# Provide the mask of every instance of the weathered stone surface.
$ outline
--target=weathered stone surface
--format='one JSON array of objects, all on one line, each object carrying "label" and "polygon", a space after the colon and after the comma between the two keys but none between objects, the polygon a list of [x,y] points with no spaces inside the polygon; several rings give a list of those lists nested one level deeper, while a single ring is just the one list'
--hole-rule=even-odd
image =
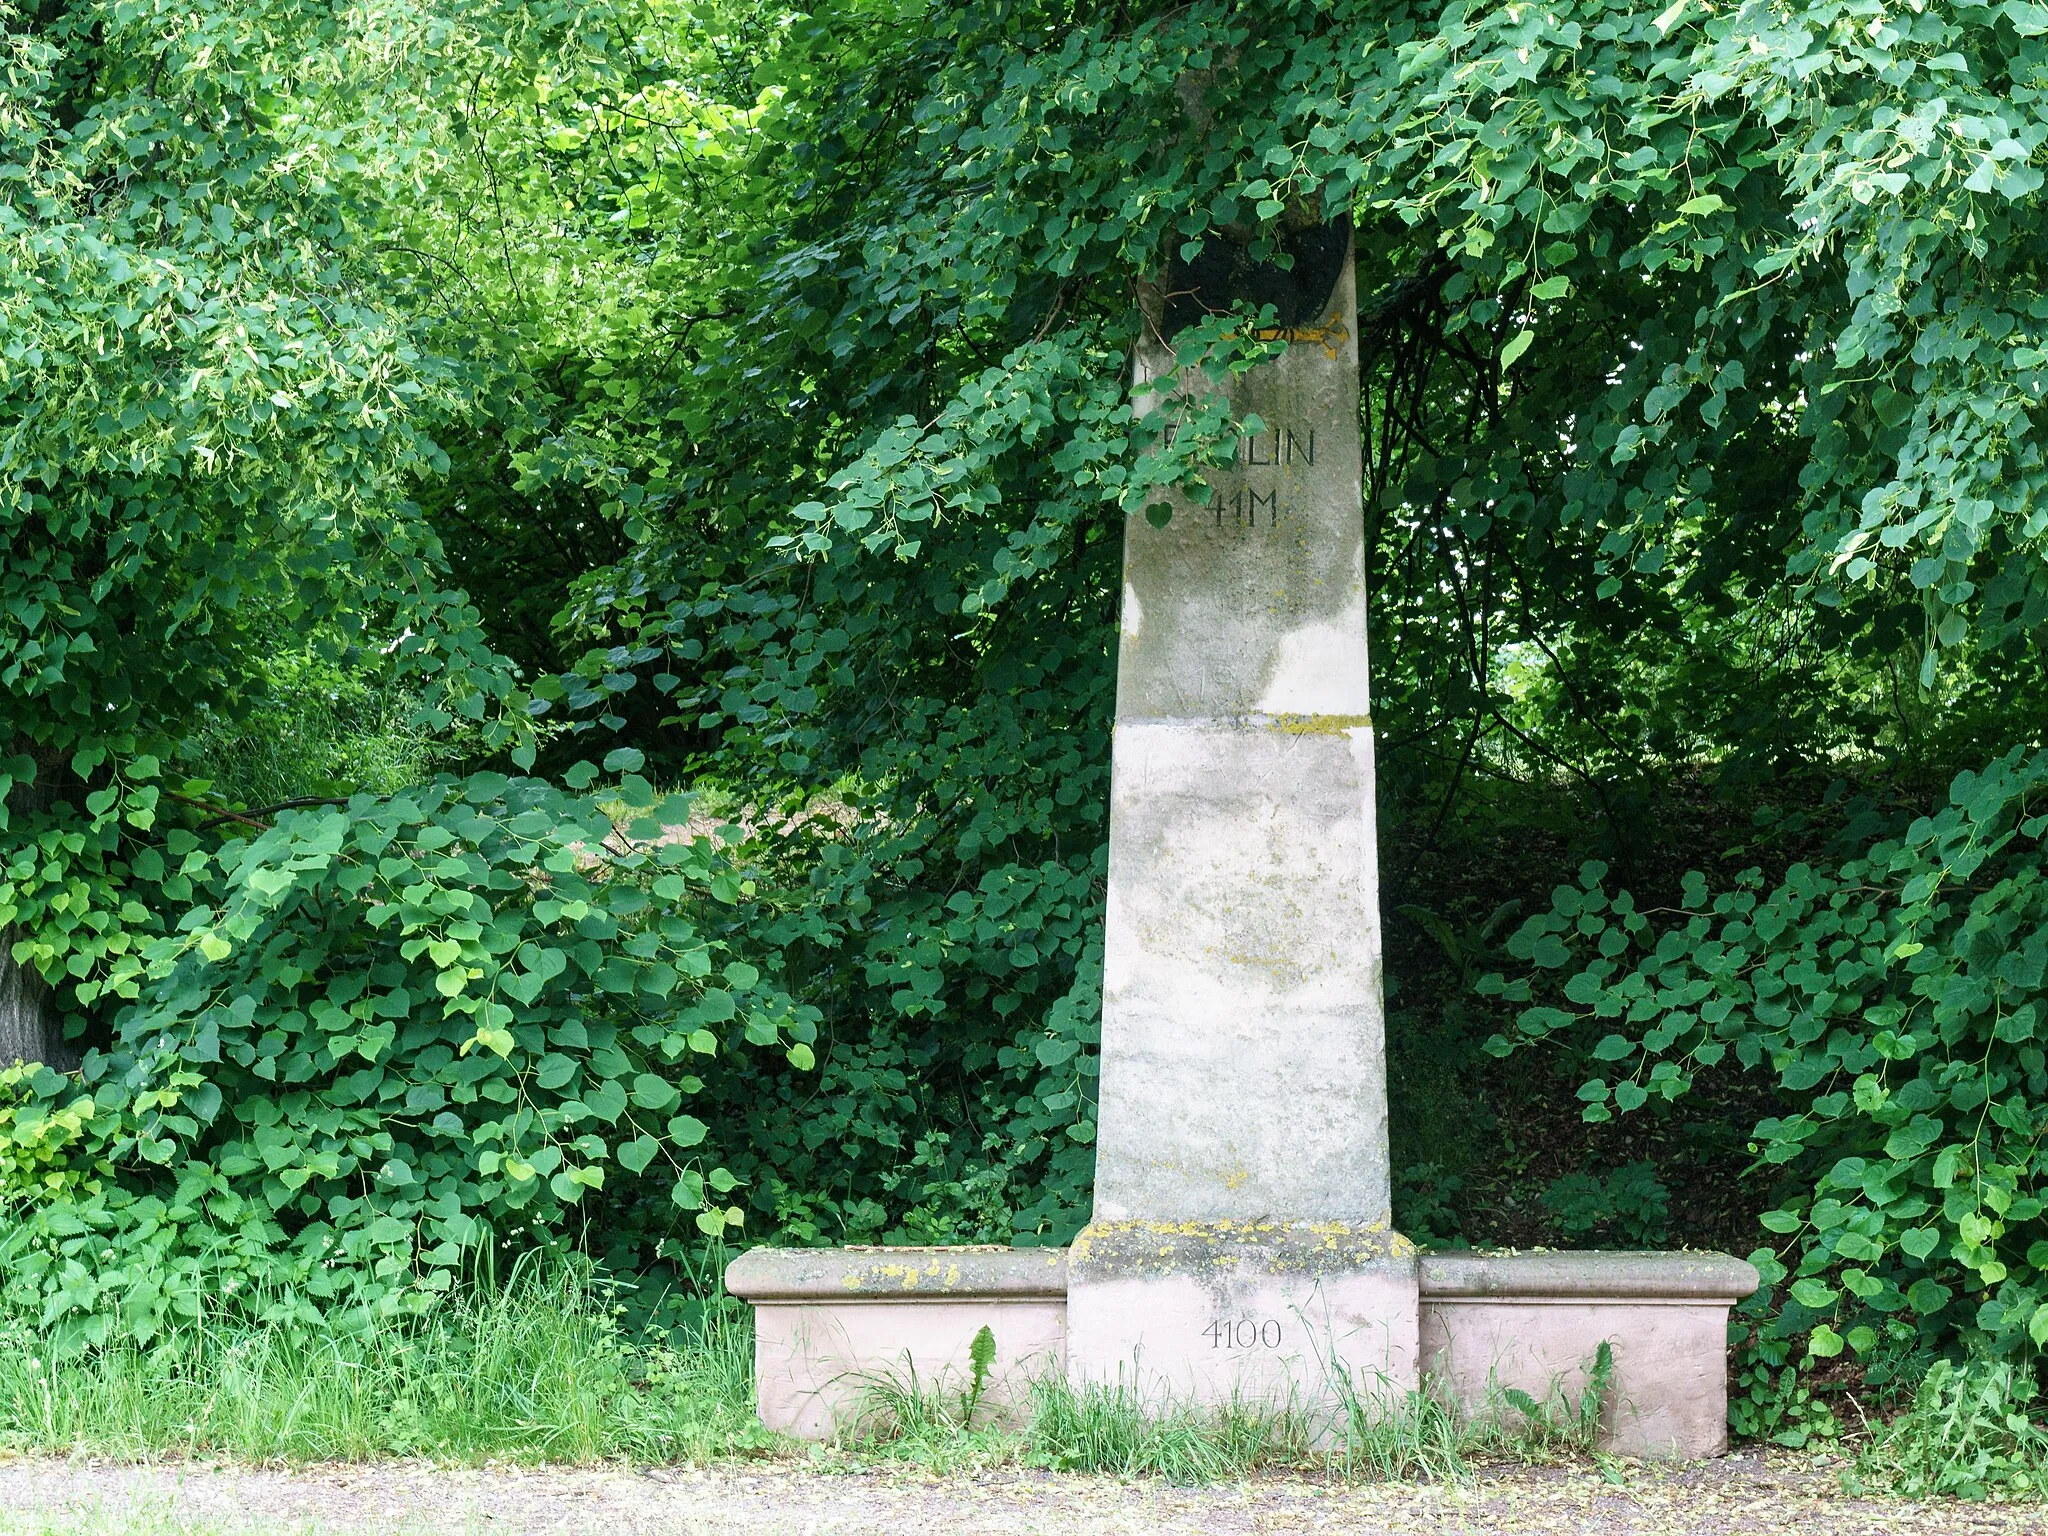
[{"label": "weathered stone surface", "polygon": [[[1127,525],[1111,811],[1095,1222],[1076,1240],[1069,1293],[1068,1364],[1075,1380],[1134,1384],[1145,1396],[1209,1404],[1260,1398],[1324,1417],[1414,1386],[1418,1327],[1414,1249],[1390,1230],[1372,736],[1367,669],[1354,281],[1347,253],[1324,311],[1293,331],[1286,354],[1226,385],[1236,420],[1259,419],[1230,470],[1211,474],[1208,504],[1179,499],[1165,528],[1135,517]],[[1140,408],[1172,413],[1162,380],[1172,358],[1156,335],[1135,362]]]},{"label": "weathered stone surface", "polygon": [[1070,1377],[1082,1383],[1122,1384],[1153,1403],[1238,1403],[1291,1404],[1327,1432],[1355,1405],[1371,1413],[1415,1387],[1418,1331],[1415,1249],[1383,1226],[1357,1227],[1335,1222],[1245,1222],[1097,1223],[1082,1233],[1070,1252],[1066,1353]]},{"label": "weathered stone surface", "polygon": [[[1113,771],[1095,1216],[1100,1220],[1210,1221],[1259,1218],[1386,1222],[1389,1204],[1372,748],[1367,669],[1353,276],[1348,260],[1321,323],[1299,332],[1284,356],[1230,384],[1234,413],[1259,417],[1266,430],[1244,443],[1236,469],[1214,474],[1207,507],[1181,500],[1164,530],[1139,517],[1128,522]],[[1139,388],[1164,373],[1171,358],[1155,339],[1137,357]]]},{"label": "weathered stone surface", "polygon": [[[1506,1387],[1552,1402],[1580,1399],[1601,1343],[1609,1344],[1613,1367],[1600,1407],[1600,1446],[1617,1454],[1692,1459],[1726,1450],[1726,1328],[1729,1309],[1759,1284],[1754,1267],[1723,1254],[1550,1252],[1415,1255],[1408,1242],[1385,1229],[1331,1222],[1099,1223],[1066,1252],[987,1249],[752,1250],[730,1266],[727,1287],[756,1306],[759,1409],[771,1428],[818,1439],[852,1423],[868,1384],[885,1378],[958,1391],[968,1379],[968,1344],[985,1324],[998,1344],[990,1409],[1014,1413],[1034,1380],[1064,1370],[1078,1382],[1125,1383],[1162,1402],[1285,1401],[1327,1417],[1363,1400],[1423,1383],[1472,1417],[1502,1411]],[[1339,1368],[1351,1383],[1344,1393],[1331,1388]]]},{"label": "weathered stone surface", "polygon": [[1025,1250],[993,1245],[940,1247],[854,1246],[826,1249],[753,1249],[734,1259],[727,1267],[725,1282],[730,1294],[753,1301],[797,1302],[824,1299],[876,1299],[911,1294],[941,1298],[1064,1295],[1068,1262],[1066,1249]]},{"label": "weathered stone surface", "polygon": [[1357,1269],[1391,1261],[1413,1264],[1418,1256],[1414,1243],[1381,1224],[1358,1226],[1340,1222],[1219,1221],[1205,1222],[1097,1222],[1090,1225],[1067,1251],[1069,1282],[1125,1278],[1181,1276],[1221,1285],[1237,1273],[1316,1275],[1325,1271]]},{"label": "weathered stone surface", "polygon": [[1433,1299],[1466,1301],[1506,1295],[1531,1301],[1542,1298],[1573,1299],[1594,1296],[1620,1299],[1693,1301],[1716,1298],[1728,1303],[1746,1298],[1760,1286],[1760,1275],[1752,1264],[1723,1253],[1705,1251],[1502,1250],[1431,1253],[1422,1260],[1423,1288]]},{"label": "weathered stone surface", "polygon": [[978,1248],[854,1248],[829,1250],[751,1250],[727,1266],[726,1289],[754,1305],[757,1409],[766,1427],[804,1439],[823,1439],[852,1426],[863,1410],[874,1405],[885,1382],[958,1396],[971,1382],[969,1347],[984,1325],[993,1335],[997,1351],[983,1402],[988,1412],[1015,1416],[1027,1402],[1031,1382],[1063,1371],[1067,1252]]},{"label": "weathered stone surface", "polygon": [[1730,1307],[1756,1289],[1761,1279],[1752,1265],[1726,1255],[1710,1253],[1537,1252],[1500,1254],[1434,1254],[1421,1260],[1421,1361],[1434,1387],[1469,1416],[1503,1412],[1502,1391],[1513,1387],[1540,1401],[1580,1400],[1603,1342],[1610,1350],[1611,1370],[1600,1405],[1599,1444],[1615,1454],[1688,1459],[1722,1454],[1727,1448],[1727,1323]]}]

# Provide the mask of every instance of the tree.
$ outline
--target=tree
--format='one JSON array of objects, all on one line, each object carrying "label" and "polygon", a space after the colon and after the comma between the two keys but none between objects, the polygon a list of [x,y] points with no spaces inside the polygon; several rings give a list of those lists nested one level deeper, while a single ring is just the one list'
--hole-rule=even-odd
[{"label": "tree", "polygon": [[[0,765],[0,924],[14,933],[5,971],[18,1050],[56,1060],[54,1013],[133,993],[137,944],[163,916],[133,858],[167,804],[153,778],[206,711],[236,719],[257,692],[276,627],[349,638],[381,627],[452,701],[511,689],[442,580],[437,542],[405,492],[407,477],[441,460],[424,426],[459,390],[449,367],[412,346],[405,316],[382,304],[375,270],[380,210],[425,148],[406,103],[439,89],[434,70],[476,55],[478,33],[394,13],[399,35],[281,1],[161,12],[105,5],[7,7],[7,74],[0,86],[0,268],[0,540],[0,704],[9,725]],[[421,51],[386,51],[400,35]]]}]

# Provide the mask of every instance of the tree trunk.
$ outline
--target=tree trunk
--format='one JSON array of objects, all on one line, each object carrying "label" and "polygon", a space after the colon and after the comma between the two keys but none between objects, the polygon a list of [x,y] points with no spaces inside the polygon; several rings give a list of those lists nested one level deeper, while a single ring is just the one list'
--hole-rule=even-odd
[{"label": "tree trunk", "polygon": [[50,1003],[50,990],[33,968],[15,963],[10,953],[19,933],[11,929],[0,934],[0,1067],[20,1062],[40,1062],[60,1071],[72,1071],[80,1064],[78,1056],[62,1038],[61,1021]]},{"label": "tree trunk", "polygon": [[[17,929],[0,929],[0,1068],[18,1062],[40,1062],[60,1071],[74,1071],[80,1064],[79,1054],[63,1040],[61,1019],[52,1005],[51,990],[34,968],[15,963],[11,949],[22,936]],[[58,765],[35,753],[38,761],[37,779],[33,784],[15,784],[7,795],[7,806],[18,828],[27,815],[48,808],[53,796],[52,780]]]}]

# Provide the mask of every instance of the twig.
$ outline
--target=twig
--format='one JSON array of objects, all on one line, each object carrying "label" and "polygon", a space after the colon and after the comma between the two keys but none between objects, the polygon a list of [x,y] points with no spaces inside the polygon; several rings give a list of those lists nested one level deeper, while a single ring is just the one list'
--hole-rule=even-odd
[{"label": "twig", "polygon": [[284,810],[317,806],[340,806],[348,803],[343,799],[320,797],[299,797],[249,811],[239,811],[223,807],[217,804],[164,789],[163,797],[208,813],[210,818],[201,823],[201,830],[229,819],[270,831],[273,823],[260,819]]}]

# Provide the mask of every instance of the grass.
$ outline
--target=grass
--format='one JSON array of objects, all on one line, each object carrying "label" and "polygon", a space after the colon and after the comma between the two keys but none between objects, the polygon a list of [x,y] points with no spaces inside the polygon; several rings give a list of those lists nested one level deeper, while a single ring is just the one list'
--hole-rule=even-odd
[{"label": "grass", "polygon": [[[429,1317],[306,1332],[201,1318],[146,1347],[119,1343],[64,1361],[50,1357],[26,1323],[0,1323],[0,1450],[113,1456],[208,1455],[253,1462],[307,1462],[417,1455],[447,1462],[688,1462],[795,1447],[762,1429],[753,1413],[751,1316],[723,1297],[692,1310],[694,1325],[656,1337],[629,1336],[608,1291],[572,1268],[545,1275],[528,1267],[504,1287],[452,1299]],[[1073,1386],[1058,1376],[1033,1383],[1024,1415],[1001,1413],[975,1389],[945,1390],[908,1372],[864,1379],[859,1414],[827,1460],[909,1461],[940,1472],[1007,1464],[1201,1483],[1290,1468],[1361,1480],[1462,1480],[1474,1455],[1549,1461],[1588,1452],[1593,1422],[1586,1404],[1537,1404],[1513,1392],[1477,1424],[1463,1424],[1435,1398],[1419,1392],[1384,1400],[1341,1380],[1337,1413],[1312,1420],[1294,1405],[1230,1404],[1220,1411],[1144,1402],[1120,1386]]]},{"label": "grass", "polygon": [[[751,1319],[743,1306],[722,1298],[689,1308],[690,1326],[647,1336],[628,1332],[611,1292],[572,1268],[545,1275],[529,1268],[504,1287],[452,1299],[430,1317],[304,1332],[201,1318],[146,1347],[119,1343],[70,1360],[51,1359],[30,1320],[0,1321],[0,1451],[138,1458],[185,1454],[284,1463],[406,1457],[473,1463],[703,1462],[732,1455],[805,1454],[828,1466],[907,1461],[941,1473],[1010,1465],[1201,1483],[1290,1470],[1354,1481],[1465,1481],[1475,1461],[1572,1462],[1594,1456],[1595,1425],[1612,1359],[1593,1360],[1588,1389],[1576,1400],[1499,1390],[1488,1411],[1466,1423],[1427,1392],[1386,1398],[1338,1380],[1336,1412],[1312,1419],[1292,1405],[1232,1404],[1214,1411],[1142,1401],[1121,1386],[1076,1386],[1056,1376],[1033,1383],[1020,1411],[907,1374],[865,1379],[858,1418],[835,1447],[806,1451],[763,1430],[753,1412]],[[2036,1392],[2026,1365],[1975,1359],[1932,1369],[1911,1406],[1858,1447],[1850,1486],[1905,1495],[2038,1500],[2048,1495],[2048,1430],[2035,1422]],[[0,1536],[54,1536],[101,1525],[38,1525],[0,1514]],[[162,1521],[132,1529],[183,1530]]]},{"label": "grass", "polygon": [[0,1444],[17,1451],[86,1452],[123,1457],[200,1452],[248,1460],[355,1460],[387,1455],[577,1463],[619,1456],[650,1461],[698,1460],[773,1443],[752,1414],[751,1330],[737,1305],[709,1308],[692,1332],[659,1340],[628,1338],[606,1296],[571,1271],[544,1279],[528,1274],[496,1292],[454,1301],[425,1319],[390,1321],[361,1331],[295,1331],[205,1320],[191,1323],[150,1346],[114,1345],[62,1362],[46,1356],[32,1328],[17,1324],[0,1331]]},{"label": "grass", "polygon": [[1586,1392],[1576,1403],[1555,1392],[1543,1403],[1515,1390],[1496,1393],[1487,1410],[1467,1423],[1433,1391],[1383,1392],[1341,1370],[1330,1375],[1335,1407],[1312,1413],[1297,1403],[1235,1401],[1214,1409],[1142,1398],[1123,1383],[1075,1385],[1057,1374],[1033,1380],[1021,1415],[976,1408],[980,1398],[919,1379],[914,1370],[868,1375],[858,1383],[858,1410],[841,1443],[858,1457],[909,1460],[936,1472],[955,1472],[1011,1462],[1057,1470],[1204,1484],[1270,1471],[1309,1471],[1350,1481],[1465,1481],[1474,1459],[1552,1462],[1592,1455],[1599,1407],[1613,1365],[1603,1345]]},{"label": "grass", "polygon": [[1295,1405],[1231,1402],[1214,1411],[1143,1403],[1121,1385],[1074,1386],[1055,1379],[1037,1385],[1027,1436],[1030,1459],[1054,1469],[1105,1472],[1118,1476],[1157,1475],[1175,1482],[1204,1482],[1240,1478],[1262,1470],[1309,1469],[1357,1480],[1456,1480],[1467,1476],[1460,1426],[1439,1400],[1417,1391],[1389,1401],[1366,1403],[1353,1394],[1344,1398],[1336,1421],[1310,1416]]}]

